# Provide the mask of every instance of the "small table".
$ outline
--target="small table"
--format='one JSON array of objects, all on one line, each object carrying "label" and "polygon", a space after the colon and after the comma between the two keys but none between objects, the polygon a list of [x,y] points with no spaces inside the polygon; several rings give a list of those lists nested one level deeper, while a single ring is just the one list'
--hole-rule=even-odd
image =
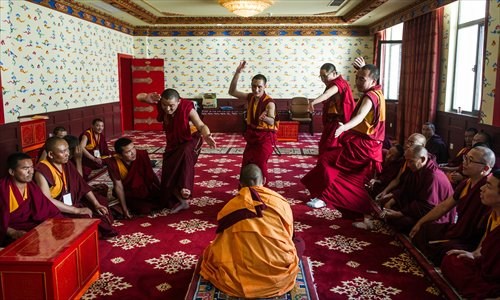
[{"label": "small table", "polygon": [[298,141],[299,122],[297,121],[280,121],[278,129],[277,138],[278,141],[294,141],[294,142]]},{"label": "small table", "polygon": [[0,252],[0,299],[79,299],[93,282],[98,279],[100,271],[98,248],[98,239],[97,226],[100,221],[95,219],[51,219],[47,220],[11,244]]}]

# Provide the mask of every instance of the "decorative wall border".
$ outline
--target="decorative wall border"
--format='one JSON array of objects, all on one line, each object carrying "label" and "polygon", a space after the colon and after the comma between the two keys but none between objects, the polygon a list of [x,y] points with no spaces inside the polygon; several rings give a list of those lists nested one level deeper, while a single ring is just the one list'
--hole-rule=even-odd
[{"label": "decorative wall border", "polygon": [[217,36],[349,36],[353,37],[358,36],[369,36],[369,32],[368,28],[360,27],[336,26],[314,26],[310,27],[304,26],[285,26],[275,27],[269,26],[247,27],[242,26],[226,27],[218,27],[206,26],[204,27],[167,27],[161,28],[137,27],[134,31],[134,36]]}]

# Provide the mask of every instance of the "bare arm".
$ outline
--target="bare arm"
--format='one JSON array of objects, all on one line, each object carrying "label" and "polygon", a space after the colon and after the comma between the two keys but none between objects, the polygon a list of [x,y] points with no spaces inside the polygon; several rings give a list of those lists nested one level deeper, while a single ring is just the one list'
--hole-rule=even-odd
[{"label": "bare arm", "polygon": [[204,139],[211,148],[215,148],[217,146],[216,145],[215,141],[211,135],[210,129],[209,129],[207,125],[204,124],[196,111],[197,110],[192,109],[189,114],[189,116],[190,120],[200,133]]},{"label": "bare arm", "polygon": [[276,111],[275,105],[274,103],[271,103],[267,104],[265,112],[263,112],[259,118],[262,121],[268,124],[269,125],[274,125],[275,121],[275,115],[276,117],[275,109]]},{"label": "bare arm", "polygon": [[451,196],[447,198],[447,199],[436,206],[419,220],[417,222],[412,229],[409,235],[411,239],[412,238],[418,233],[422,225],[428,222],[430,222],[438,219],[452,209],[456,204],[456,200]]},{"label": "bare arm", "polygon": [[99,160],[100,161],[101,160],[95,157],[85,148],[87,144],[88,140],[87,136],[84,134],[81,139],[80,144],[81,149],[82,147],[82,152],[83,156],[84,156],[90,160],[96,162],[100,164],[101,163],[97,161]]},{"label": "bare arm", "polygon": [[123,211],[124,215],[127,219],[130,219],[131,217],[130,212],[129,214],[128,208],[126,202],[124,190],[122,181],[120,180],[113,180],[114,187],[114,191],[115,191]]},{"label": "bare arm", "polygon": [[325,101],[331,97],[339,92],[338,86],[334,85],[328,89],[321,95],[315,99],[310,102],[310,105],[313,106],[320,103]]},{"label": "bare arm", "polygon": [[73,206],[67,205],[62,202],[52,198],[50,192],[50,188],[46,179],[41,173],[37,172],[35,174],[35,181],[42,191],[45,196],[62,212],[72,214],[86,214],[92,217],[92,211],[87,208],[78,208]]},{"label": "bare arm", "polygon": [[229,91],[228,90],[229,95],[230,95],[239,99],[246,99],[249,93],[245,93],[237,90],[237,83],[239,79],[240,72],[242,71],[246,64],[246,61],[241,61],[239,65],[236,70],[232,80],[230,84]]},{"label": "bare arm", "polygon": [[94,206],[94,207],[96,210],[100,215],[104,215],[108,214],[108,209],[104,206],[100,204],[95,196],[92,191],[89,191],[85,196]]},{"label": "bare arm", "polygon": [[16,240],[23,236],[25,233],[26,235],[26,231],[22,230],[17,230],[13,228],[9,227],[8,227],[6,231],[6,235],[13,239],[14,240]]},{"label": "bare arm", "polygon": [[403,168],[402,167],[399,171],[397,176],[385,187],[383,191],[376,196],[376,200],[381,200],[386,197],[387,194],[399,185],[401,176],[403,172]]},{"label": "bare arm", "polygon": [[345,124],[339,123],[341,124],[337,129],[335,132],[335,137],[337,137],[342,133],[352,128],[353,128],[363,121],[363,120],[370,111],[373,106],[373,104],[368,97],[364,97],[361,104],[360,108],[355,116],[351,118],[351,120]]},{"label": "bare arm", "polygon": [[82,158],[83,154],[83,150],[84,148],[80,145],[78,145],[75,149],[73,154],[77,170],[80,175],[83,176]]},{"label": "bare arm", "polygon": [[152,93],[139,93],[136,97],[136,98],[138,101],[150,104],[156,104],[159,100],[160,102],[161,97],[158,93],[154,92]]}]

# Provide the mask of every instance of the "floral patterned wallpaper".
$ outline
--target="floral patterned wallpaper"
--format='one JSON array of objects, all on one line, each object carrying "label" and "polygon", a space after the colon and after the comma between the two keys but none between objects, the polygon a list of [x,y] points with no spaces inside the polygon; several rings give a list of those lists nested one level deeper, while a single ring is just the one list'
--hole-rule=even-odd
[{"label": "floral patterned wallpaper", "polygon": [[0,45],[0,67],[2,75],[4,110],[6,123],[17,121],[18,117],[118,101],[117,61],[117,53],[133,54],[133,37],[118,31],[95,25],[80,19],[24,1],[0,1]]},{"label": "floral patterned wallpaper", "polygon": [[247,66],[241,75],[238,84],[239,90],[250,92],[250,83],[253,76],[260,73],[267,77],[268,81],[267,93],[275,98],[291,98],[295,96],[305,96],[313,99],[324,91],[324,85],[319,78],[319,69],[323,63],[330,62],[336,66],[338,72],[349,81],[354,89],[354,70],[351,63],[356,57],[363,55],[371,62],[373,42],[372,37],[136,37],[134,45],[135,56],[139,58],[149,58],[153,57],[165,59],[165,86],[177,89],[183,97],[192,98],[198,97],[203,93],[216,93],[218,98],[229,98],[227,91],[235,70],[240,60],[247,60]]},{"label": "floral patterned wallpaper", "polygon": [[487,18],[486,47],[484,62],[483,94],[481,108],[481,114],[480,118],[482,123],[500,127],[500,116],[495,116],[496,125],[494,122],[493,114],[494,112],[499,113],[500,109],[495,106],[500,106],[500,103],[495,103],[496,77],[498,71],[500,39],[500,0],[489,0],[489,14]]}]

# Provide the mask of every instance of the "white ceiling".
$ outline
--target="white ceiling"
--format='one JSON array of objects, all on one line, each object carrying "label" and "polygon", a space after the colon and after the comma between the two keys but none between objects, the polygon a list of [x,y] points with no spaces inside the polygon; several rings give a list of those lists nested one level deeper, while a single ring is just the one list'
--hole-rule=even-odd
[{"label": "white ceiling", "polygon": [[[76,2],[134,26],[173,26],[166,20],[181,17],[176,25],[206,25],[210,22],[209,18],[218,17],[227,18],[235,16],[223,7],[219,5],[217,0],[73,0]],[[331,24],[359,26],[369,26],[380,21],[392,13],[417,4],[423,0],[346,0],[339,6],[335,7],[329,6],[332,0],[275,0],[273,5],[262,13],[255,17],[276,18],[276,24],[282,25],[278,17],[290,17],[283,23],[299,25],[304,25],[304,18],[298,18],[296,23],[292,17],[318,17],[325,16],[338,18],[330,18],[327,22]],[[244,24],[254,23],[259,26],[258,22],[247,22],[243,19],[237,18],[231,18],[236,19],[232,24],[246,23]],[[353,20],[346,22],[340,18],[347,16],[352,17],[358,14]],[[191,19],[198,19],[196,23],[189,23]],[[364,6],[364,10],[359,10],[359,5]],[[217,19],[211,23],[218,23]],[[324,21],[315,21],[316,24]],[[206,23],[200,21],[206,19]],[[153,18],[157,22],[152,22]]]}]

